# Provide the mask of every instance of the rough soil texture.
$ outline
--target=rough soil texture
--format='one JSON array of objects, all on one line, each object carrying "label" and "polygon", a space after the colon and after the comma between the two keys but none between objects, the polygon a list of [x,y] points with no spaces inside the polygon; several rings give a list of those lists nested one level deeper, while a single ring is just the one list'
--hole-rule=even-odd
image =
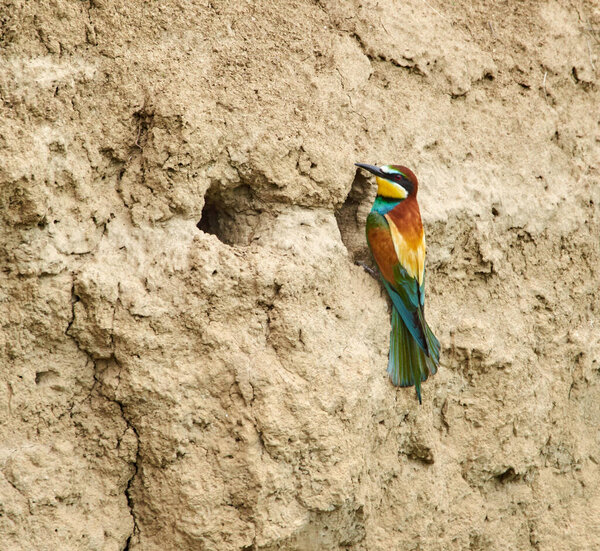
[{"label": "rough soil texture", "polygon": [[[600,7],[594,1],[295,1],[25,1],[3,1],[0,10],[0,544],[3,550],[534,550],[583,550],[600,548],[600,215]],[[381,286],[354,262],[369,261],[363,223],[374,196],[373,182],[356,173],[354,162],[409,164],[420,178],[420,202],[428,238],[428,319],[443,344],[442,367],[424,386],[421,408],[412,389],[395,389],[386,378],[390,311]]]}]

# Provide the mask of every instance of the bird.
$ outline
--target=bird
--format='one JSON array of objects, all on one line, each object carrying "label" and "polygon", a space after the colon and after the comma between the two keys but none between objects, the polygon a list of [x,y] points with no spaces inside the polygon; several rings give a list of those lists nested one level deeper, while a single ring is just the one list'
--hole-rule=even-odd
[{"label": "bird", "polygon": [[382,282],[392,301],[390,343],[387,372],[394,386],[408,387],[414,385],[419,404],[422,404],[421,383],[437,372],[440,359],[440,344],[425,320],[425,259],[426,247],[424,231],[417,199],[418,183],[416,176],[409,168],[399,165],[376,166],[363,163],[354,163],[359,167],[375,175],[377,184],[377,195],[366,221],[366,237],[369,248],[378,268]]}]

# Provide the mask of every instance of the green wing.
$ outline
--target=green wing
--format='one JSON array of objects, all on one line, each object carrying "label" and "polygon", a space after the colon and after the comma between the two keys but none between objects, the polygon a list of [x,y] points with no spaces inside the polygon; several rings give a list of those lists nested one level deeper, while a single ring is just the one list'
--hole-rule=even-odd
[{"label": "green wing", "polygon": [[399,262],[394,267],[394,271],[395,283],[393,287],[384,279],[384,284],[393,303],[411,334],[426,354],[429,354],[428,341],[426,334],[426,328],[427,326],[424,315],[424,296],[423,291],[424,284],[419,288],[417,280],[409,275]]}]

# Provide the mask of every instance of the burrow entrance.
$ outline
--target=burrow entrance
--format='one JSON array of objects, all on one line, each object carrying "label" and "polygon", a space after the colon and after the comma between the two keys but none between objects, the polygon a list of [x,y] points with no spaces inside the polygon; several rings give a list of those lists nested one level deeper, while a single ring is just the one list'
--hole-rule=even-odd
[{"label": "burrow entrance", "polygon": [[342,240],[355,263],[363,263],[374,268],[373,261],[366,242],[365,231],[366,219],[369,213],[376,194],[376,188],[372,181],[357,171],[353,184],[344,203],[336,210],[335,215]]},{"label": "burrow entrance", "polygon": [[206,233],[214,235],[222,242],[231,246],[248,246],[254,238],[254,231],[260,215],[263,211],[249,185],[244,184],[233,189],[224,190],[214,185],[210,187],[205,196],[205,201],[200,220],[196,225],[198,229]]}]

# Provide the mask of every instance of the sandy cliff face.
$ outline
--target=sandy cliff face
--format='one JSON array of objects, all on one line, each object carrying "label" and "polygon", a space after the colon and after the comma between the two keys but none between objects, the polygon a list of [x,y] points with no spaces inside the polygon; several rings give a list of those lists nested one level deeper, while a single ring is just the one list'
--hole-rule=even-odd
[{"label": "sandy cliff face", "polygon": [[[600,546],[600,334],[599,327],[600,11],[595,2],[374,2],[116,2],[111,0],[34,2],[3,2],[0,11],[0,324],[0,547],[9,550],[329,549],[518,550],[592,549]],[[394,389],[385,376],[390,314],[380,285],[353,262],[369,260],[362,231],[375,189],[353,167],[354,161],[407,163],[421,179],[420,203],[428,238],[428,319],[443,344],[442,368],[424,387],[424,404],[419,408],[412,389]]]}]

